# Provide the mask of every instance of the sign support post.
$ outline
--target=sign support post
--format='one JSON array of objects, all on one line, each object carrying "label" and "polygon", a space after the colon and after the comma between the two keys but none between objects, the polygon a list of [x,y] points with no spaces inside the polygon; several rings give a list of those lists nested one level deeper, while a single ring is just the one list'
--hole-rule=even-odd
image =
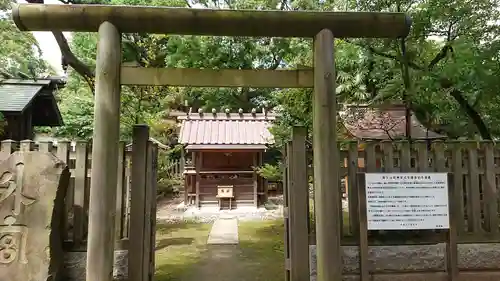
[{"label": "sign support post", "polygon": [[456,281],[459,275],[458,266],[457,232],[455,210],[457,194],[453,184],[453,175],[445,173],[360,173],[358,177],[358,210],[359,214],[360,276],[361,281],[370,281],[370,266],[368,254],[368,230],[400,230],[404,231],[421,230],[434,230],[439,229],[446,230],[447,234],[446,245],[446,270],[449,281]]}]

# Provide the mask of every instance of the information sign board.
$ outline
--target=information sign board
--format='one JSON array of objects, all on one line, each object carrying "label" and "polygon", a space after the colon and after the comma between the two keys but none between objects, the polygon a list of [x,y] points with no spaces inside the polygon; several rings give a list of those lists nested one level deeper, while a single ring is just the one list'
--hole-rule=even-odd
[{"label": "information sign board", "polygon": [[365,173],[365,179],[367,210],[368,230],[412,230],[435,229],[449,229],[448,180],[446,173]]}]

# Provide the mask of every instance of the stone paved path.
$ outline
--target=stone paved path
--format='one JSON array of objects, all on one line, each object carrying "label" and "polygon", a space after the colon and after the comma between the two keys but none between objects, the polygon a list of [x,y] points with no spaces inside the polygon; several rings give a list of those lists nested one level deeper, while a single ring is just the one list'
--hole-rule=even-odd
[{"label": "stone paved path", "polygon": [[207,244],[217,245],[238,244],[239,241],[238,236],[238,222],[237,218],[220,216],[213,224],[207,242]]}]

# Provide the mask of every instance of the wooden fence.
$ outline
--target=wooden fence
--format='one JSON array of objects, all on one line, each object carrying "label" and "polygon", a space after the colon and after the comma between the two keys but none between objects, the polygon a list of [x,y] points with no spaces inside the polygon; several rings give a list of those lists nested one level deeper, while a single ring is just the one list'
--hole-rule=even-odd
[{"label": "wooden fence", "polygon": [[[371,142],[344,142],[339,144],[339,168],[338,172],[340,185],[342,179],[346,182],[349,202],[348,209],[340,213],[341,189],[328,199],[322,198],[321,206],[324,215],[326,208],[331,216],[321,217],[323,229],[317,229],[323,243],[326,237],[345,246],[350,245],[359,246],[359,272],[360,280],[372,280],[376,274],[388,273],[384,271],[376,272],[369,253],[369,246],[382,245],[429,244],[446,243],[444,267],[449,280],[458,280],[459,263],[458,252],[459,244],[476,243],[500,243],[499,197],[498,192],[500,173],[500,147],[493,142],[449,141],[418,142],[375,141]],[[449,186],[450,230],[377,231],[368,231],[365,198],[364,173],[371,172],[387,173],[402,172],[435,172],[448,173]],[[309,278],[309,253],[308,244],[316,242],[316,232],[312,232],[307,244],[308,229],[314,228],[315,224],[305,225],[306,214],[314,212],[314,208],[309,208],[303,199],[308,189],[307,178],[313,174],[307,167],[305,146],[306,131],[300,128],[294,128],[292,136],[293,141],[287,145],[285,153],[286,164],[284,173],[285,221],[285,264],[286,280],[305,280]],[[427,276],[435,276],[438,272],[429,273],[422,269],[416,270],[406,269],[400,273]],[[342,262],[333,264],[338,272],[343,270]],[[332,243],[336,248],[327,251],[341,252],[340,245]],[[331,222],[340,219],[344,223],[332,226]],[[475,268],[467,273],[478,274]],[[318,259],[332,258],[318,255]],[[310,153],[322,153],[316,151]]]},{"label": "wooden fence", "polygon": [[[6,159],[13,151],[38,151],[51,152],[67,164],[71,173],[70,182],[67,191],[65,202],[65,206],[66,210],[64,239],[67,250],[77,250],[85,248],[88,228],[88,214],[91,167],[91,144],[85,141],[79,141],[73,142],[74,146],[70,141],[58,141],[57,145],[50,142],[41,142],[37,144],[30,140],[18,142],[7,140],[1,142],[0,159]],[[130,167],[131,162],[130,152],[125,150],[125,142],[120,142],[119,147],[119,154],[118,165],[119,173],[117,187],[117,214],[117,218],[115,227],[117,240],[120,240],[128,237],[128,231],[130,204]]]},{"label": "wooden fence", "polygon": [[[444,172],[452,174],[453,186],[456,196],[456,209],[452,210],[457,218],[457,230],[459,242],[465,243],[472,242],[498,242],[500,230],[498,191],[500,175],[500,147],[491,142],[452,141],[414,142],[397,142],[384,141],[380,142],[346,142],[339,144],[340,160],[340,167],[339,176],[345,180],[349,203],[348,212],[343,212],[344,227],[343,232],[343,244],[357,243],[355,237],[358,232],[359,221],[357,192],[358,182],[357,178],[359,173],[372,172]],[[430,242],[440,240],[444,234],[432,232],[436,234],[421,235],[417,240],[405,239],[407,243],[422,242]]]},{"label": "wooden fence", "polygon": [[180,160],[167,160],[164,165],[167,172],[170,175],[177,178],[182,176],[183,174],[181,162]]}]

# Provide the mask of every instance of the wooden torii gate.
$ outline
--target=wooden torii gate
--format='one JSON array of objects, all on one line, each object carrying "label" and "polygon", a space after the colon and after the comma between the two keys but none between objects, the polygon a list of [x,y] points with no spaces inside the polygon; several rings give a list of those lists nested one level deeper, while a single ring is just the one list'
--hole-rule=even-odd
[{"label": "wooden torii gate", "polygon": [[[120,85],[152,85],[224,87],[313,88],[313,132],[314,170],[317,259],[317,281],[342,281],[342,267],[340,239],[341,218],[332,214],[340,214],[341,209],[338,188],[338,172],[339,161],[336,140],[336,115],[334,45],[334,37],[381,38],[400,38],[408,35],[412,21],[403,13],[278,11],[223,10],[152,7],[86,5],[62,5],[20,4],[13,7],[13,19],[21,31],[47,31],[98,32],[99,36],[96,69],[95,107],[89,216],[88,251],[86,277],[88,281],[112,281],[115,198],[115,189],[109,187],[116,186],[120,115]],[[131,67],[121,66],[121,33],[136,33],[148,33],[194,35],[272,37],[314,37],[314,70],[251,70],[163,69]],[[145,281],[140,272],[128,278],[132,281]],[[129,257],[137,253],[129,252]]]}]

